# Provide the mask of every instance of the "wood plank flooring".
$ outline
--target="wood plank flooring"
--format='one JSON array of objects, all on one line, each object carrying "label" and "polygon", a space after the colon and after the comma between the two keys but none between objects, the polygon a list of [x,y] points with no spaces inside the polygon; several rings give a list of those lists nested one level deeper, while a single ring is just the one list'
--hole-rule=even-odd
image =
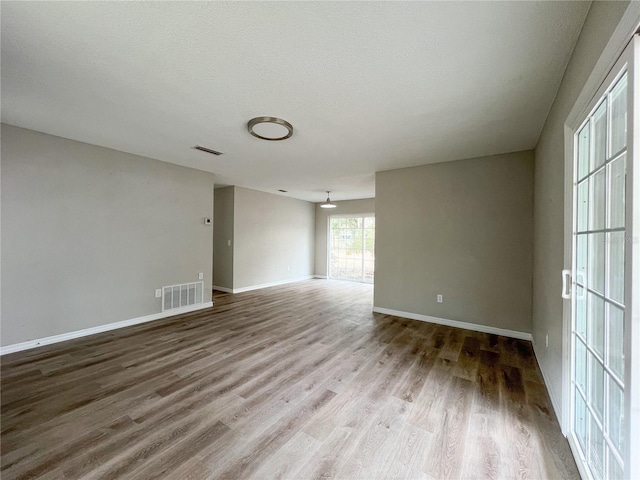
[{"label": "wood plank flooring", "polygon": [[529,342],[372,313],[372,286],[363,284],[322,280],[308,281],[235,295],[216,293],[214,308],[5,356],[1,360],[1,475],[4,480],[28,478],[146,479],[331,478],[357,479],[526,478],[580,478],[554,414]]}]

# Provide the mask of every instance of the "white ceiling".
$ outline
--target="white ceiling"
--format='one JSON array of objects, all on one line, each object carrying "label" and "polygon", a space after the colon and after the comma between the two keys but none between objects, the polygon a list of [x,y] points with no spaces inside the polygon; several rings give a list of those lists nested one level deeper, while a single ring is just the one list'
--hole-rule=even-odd
[{"label": "white ceiling", "polygon": [[[589,7],[589,2],[289,2],[1,2],[1,40],[2,122],[216,173],[217,183],[239,185],[275,193],[286,188],[290,197],[323,202],[329,189],[333,200],[373,197],[376,171],[534,148]],[[294,137],[282,142],[260,141],[245,130],[248,119],[263,115],[280,117],[294,124]],[[225,153],[217,157],[191,149],[196,143]]]}]

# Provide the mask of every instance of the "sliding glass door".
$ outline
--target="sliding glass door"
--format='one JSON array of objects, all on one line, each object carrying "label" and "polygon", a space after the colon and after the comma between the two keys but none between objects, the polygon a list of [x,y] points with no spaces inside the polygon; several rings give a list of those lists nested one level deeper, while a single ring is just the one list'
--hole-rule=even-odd
[{"label": "sliding glass door", "polygon": [[371,215],[348,216],[330,216],[329,221],[329,277],[339,279],[373,283],[374,279],[375,255],[374,249],[375,235],[375,217]]},{"label": "sliding glass door", "polygon": [[573,229],[571,363],[571,424],[569,438],[583,473],[596,480],[630,478],[631,441],[638,448],[637,431],[632,433],[633,399],[638,394],[629,387],[639,388],[632,378],[633,369],[632,330],[638,331],[638,326],[633,324],[632,308],[638,309],[632,296],[637,268],[633,263],[632,253],[638,255],[638,247],[634,245],[631,226],[640,206],[633,201],[634,177],[632,167],[638,168],[638,160],[633,153],[634,134],[633,129],[634,92],[633,57],[634,39],[609,76],[574,135]]}]

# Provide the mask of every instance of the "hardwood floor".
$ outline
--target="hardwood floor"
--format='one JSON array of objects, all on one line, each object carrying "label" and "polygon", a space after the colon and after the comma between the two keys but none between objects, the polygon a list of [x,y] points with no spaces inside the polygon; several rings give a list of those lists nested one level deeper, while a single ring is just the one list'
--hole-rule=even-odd
[{"label": "hardwood floor", "polygon": [[2,357],[1,478],[89,478],[93,479],[208,478],[360,478],[579,478],[575,464],[555,418],[529,342],[372,313],[372,286],[325,280],[308,281],[235,295],[216,293],[214,308]]}]

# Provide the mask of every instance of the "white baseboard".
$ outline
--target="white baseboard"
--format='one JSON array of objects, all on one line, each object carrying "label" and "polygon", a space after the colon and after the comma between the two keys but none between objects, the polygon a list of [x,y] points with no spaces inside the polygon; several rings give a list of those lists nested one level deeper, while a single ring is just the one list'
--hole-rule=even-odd
[{"label": "white baseboard", "polygon": [[471,330],[486,333],[500,335],[513,338],[531,341],[533,337],[531,333],[522,332],[483,325],[452,320],[435,317],[413,313],[388,309],[374,306],[373,312],[391,315],[406,318],[459,328]]},{"label": "white baseboard", "polygon": [[311,279],[315,277],[312,275],[308,275],[306,276],[300,277],[292,279],[289,279],[278,281],[262,284],[243,287],[237,289],[233,289],[233,293],[239,293],[266,288],[274,286],[282,285]]},{"label": "white baseboard", "polygon": [[533,340],[532,342],[533,348],[537,363],[541,372],[543,379],[545,385],[553,407],[555,414],[561,426],[562,424],[562,411],[560,405],[559,399],[556,395],[549,380],[548,376],[542,363],[540,362],[536,344]]},{"label": "white baseboard", "polygon": [[244,287],[230,289],[232,288],[213,286],[213,289],[225,292],[234,294],[276,286],[292,283],[300,281],[312,279],[317,277],[314,275],[307,275],[307,276],[295,278],[261,284]]},{"label": "white baseboard", "polygon": [[97,326],[85,329],[42,338],[11,345],[0,347],[0,356],[37,347],[61,342],[104,332],[148,322],[176,315],[199,310],[212,307],[214,302],[207,302],[205,303],[188,306],[126,320]]},{"label": "white baseboard", "polygon": [[225,287],[213,285],[212,289],[214,290],[221,291],[227,293],[234,293],[233,290],[233,289]]}]

